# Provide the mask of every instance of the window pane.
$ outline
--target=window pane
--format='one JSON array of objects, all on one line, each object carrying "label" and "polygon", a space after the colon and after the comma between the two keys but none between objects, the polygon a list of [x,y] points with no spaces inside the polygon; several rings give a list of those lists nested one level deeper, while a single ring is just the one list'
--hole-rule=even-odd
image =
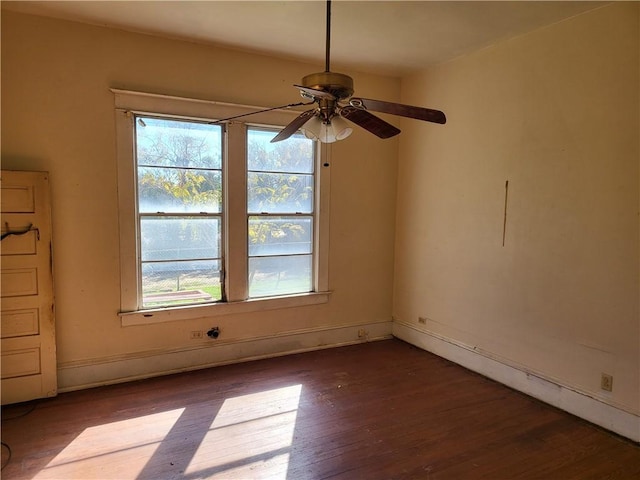
[{"label": "window pane", "polygon": [[221,240],[220,227],[221,220],[217,217],[143,217],[140,222],[141,238],[141,253],[142,261],[206,259],[213,259],[220,258],[220,244]]},{"label": "window pane", "polygon": [[249,220],[249,256],[308,254],[312,253],[313,226],[312,217],[265,217],[251,216]]},{"label": "window pane", "polygon": [[142,263],[142,277],[143,307],[169,306],[216,301],[221,300],[220,261],[205,261],[167,262]]},{"label": "window pane", "polygon": [[136,144],[138,165],[147,166],[152,165],[178,167],[220,169],[222,154],[222,126],[190,121],[173,120],[147,117],[136,117]]},{"label": "window pane", "polygon": [[314,186],[314,179],[313,175],[275,173],[250,173],[248,175],[248,212],[253,213],[286,213],[290,212],[311,213],[313,208]]},{"label": "window pane", "polygon": [[249,258],[249,297],[258,297],[308,292],[312,291],[312,255],[264,257]]},{"label": "window pane", "polygon": [[222,189],[222,175],[220,170],[193,170],[157,167],[138,167],[138,182],[139,212],[144,213],[169,212],[174,213],[198,213],[202,212],[215,213],[221,212]]},{"label": "window pane", "polygon": [[287,172],[298,173],[314,173],[314,142],[298,132],[288,139],[274,144],[270,143],[271,139],[277,134],[279,130],[267,130],[250,128],[248,132],[248,145],[247,150],[248,170],[255,171]]},{"label": "window pane", "polygon": [[[270,145],[270,141],[278,131],[255,128],[248,131],[247,209],[250,214],[248,227],[249,239],[249,297],[259,297],[309,292],[313,290],[312,275],[313,232],[314,190],[314,142],[297,133],[285,141]],[[311,214],[307,216],[286,216],[292,213]],[[277,214],[272,216],[255,214]]]}]

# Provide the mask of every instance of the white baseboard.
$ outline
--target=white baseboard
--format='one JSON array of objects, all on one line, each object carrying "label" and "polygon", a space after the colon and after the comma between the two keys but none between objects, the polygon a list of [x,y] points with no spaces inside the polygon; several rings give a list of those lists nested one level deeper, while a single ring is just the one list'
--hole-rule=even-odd
[{"label": "white baseboard", "polygon": [[561,385],[540,375],[489,357],[471,347],[427,331],[424,331],[410,325],[394,321],[392,332],[394,336],[409,343],[453,362],[514,389],[524,393],[634,441],[640,443],[640,416],[631,413],[606,403],[589,395],[585,392],[580,392],[566,385]]},{"label": "white baseboard", "polygon": [[[58,365],[58,392],[65,392],[194,370],[235,363],[360,343],[391,338],[392,321],[356,325],[324,327],[288,332],[276,335],[238,340],[205,340],[195,347],[167,350],[156,350],[123,355],[63,363]],[[358,335],[364,332],[364,336]]]}]

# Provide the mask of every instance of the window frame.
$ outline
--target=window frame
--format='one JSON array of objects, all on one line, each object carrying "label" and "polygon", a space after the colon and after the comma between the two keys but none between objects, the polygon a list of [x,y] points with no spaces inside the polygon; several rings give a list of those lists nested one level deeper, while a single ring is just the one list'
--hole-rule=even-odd
[{"label": "window frame", "polygon": [[[329,301],[328,277],[329,203],[330,179],[329,159],[331,152],[330,146],[318,143],[315,170],[315,217],[313,229],[315,253],[313,257],[313,292],[272,297],[248,298],[248,237],[246,193],[247,185],[246,134],[248,125],[268,128],[281,127],[287,124],[301,112],[282,109],[225,123],[223,130],[223,204],[227,207],[222,211],[224,237],[221,244],[228,246],[224,252],[224,290],[227,296],[221,302],[141,309],[137,306],[139,297],[138,266],[139,253],[137,223],[137,181],[135,155],[135,136],[133,124],[136,115],[146,115],[199,121],[219,119],[253,112],[265,108],[116,89],[110,89],[114,95],[117,151],[120,258],[120,309],[118,313],[123,326],[138,325],[302,306],[324,303]],[[245,192],[234,196],[229,192]]]}]

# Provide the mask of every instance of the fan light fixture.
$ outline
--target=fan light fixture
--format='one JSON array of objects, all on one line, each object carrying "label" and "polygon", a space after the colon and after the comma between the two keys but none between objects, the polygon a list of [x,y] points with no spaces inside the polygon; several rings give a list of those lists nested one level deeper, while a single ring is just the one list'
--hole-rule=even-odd
[{"label": "fan light fixture", "polygon": [[308,121],[302,129],[306,137],[310,139],[319,141],[322,143],[333,143],[337,141],[345,139],[350,136],[353,130],[344,119],[336,115],[326,123],[321,120],[318,116],[315,116]]}]

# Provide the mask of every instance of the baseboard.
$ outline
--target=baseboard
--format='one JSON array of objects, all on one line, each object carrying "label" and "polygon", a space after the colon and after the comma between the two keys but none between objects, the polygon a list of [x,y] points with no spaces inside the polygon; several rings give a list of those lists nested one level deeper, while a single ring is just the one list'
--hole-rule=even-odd
[{"label": "baseboard", "polygon": [[392,330],[394,336],[415,346],[435,354],[514,389],[524,393],[634,441],[640,443],[640,416],[631,413],[606,403],[584,392],[580,392],[566,385],[562,385],[541,375],[490,357],[467,346],[455,341],[404,323],[394,322]]},{"label": "baseboard", "polygon": [[66,392],[164,375],[240,362],[260,359],[391,338],[392,321],[353,325],[323,327],[287,332],[266,337],[258,337],[236,340],[226,340],[205,341],[197,346],[188,348],[156,350],[117,356],[90,359],[63,363],[58,365],[58,392]]}]

